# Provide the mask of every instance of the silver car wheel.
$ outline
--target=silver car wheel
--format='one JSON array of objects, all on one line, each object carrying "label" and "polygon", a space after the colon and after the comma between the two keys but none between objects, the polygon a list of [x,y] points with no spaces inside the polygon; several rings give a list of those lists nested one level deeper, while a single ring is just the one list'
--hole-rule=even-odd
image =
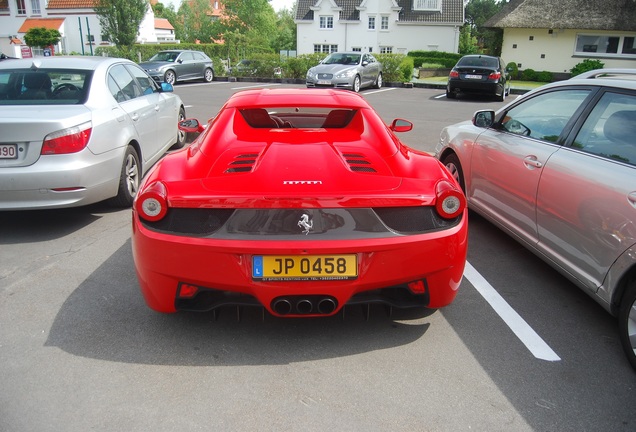
[{"label": "silver car wheel", "polygon": [[636,283],[632,282],[626,293],[624,295],[619,313],[619,329],[621,342],[628,360],[634,369],[636,369]]},{"label": "silver car wheel", "polygon": [[376,78],[375,88],[379,89],[381,88],[383,84],[382,73],[379,73],[377,79]]},{"label": "silver car wheel", "polygon": [[172,70],[168,70],[165,74],[164,77],[164,81],[169,84],[174,85],[174,84],[176,80],[176,76],[174,72]]},{"label": "silver car wheel", "polygon": [[212,69],[208,68],[206,68],[206,70],[204,72],[204,80],[209,83],[210,81],[211,83],[214,79],[214,73]]},{"label": "silver car wheel", "polygon": [[352,89],[355,93],[359,92],[360,88],[360,77],[357,75],[356,75],[353,82]]},{"label": "silver car wheel", "polygon": [[124,157],[120,174],[118,191],[117,195],[110,200],[110,204],[119,207],[127,207],[131,205],[137,193],[141,177],[141,168],[137,151],[132,146],[128,146]]},{"label": "silver car wheel", "polygon": [[[184,147],[186,143],[187,137],[187,133],[178,128],[177,129],[177,141],[173,144],[172,148],[175,149],[179,149]],[[178,118],[178,122],[185,120],[186,116],[185,109],[182,107],[179,112]]]},{"label": "silver car wheel", "polygon": [[125,165],[125,180],[129,195],[132,197],[136,196],[139,185],[139,167],[138,162],[135,156],[129,153],[126,158]]},{"label": "silver car wheel", "polygon": [[463,172],[461,165],[458,158],[455,154],[450,154],[444,158],[442,162],[451,175],[457,182],[463,191],[465,192],[465,186]]}]

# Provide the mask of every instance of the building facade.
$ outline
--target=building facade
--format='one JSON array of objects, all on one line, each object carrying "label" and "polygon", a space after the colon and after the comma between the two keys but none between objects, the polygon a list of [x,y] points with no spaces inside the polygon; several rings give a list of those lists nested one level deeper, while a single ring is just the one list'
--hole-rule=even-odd
[{"label": "building facade", "polygon": [[298,0],[295,18],[297,26],[297,54],[324,53],[339,51],[360,51],[378,53],[406,53],[413,50],[426,50],[452,52],[458,52],[460,30],[464,22],[464,0]]}]

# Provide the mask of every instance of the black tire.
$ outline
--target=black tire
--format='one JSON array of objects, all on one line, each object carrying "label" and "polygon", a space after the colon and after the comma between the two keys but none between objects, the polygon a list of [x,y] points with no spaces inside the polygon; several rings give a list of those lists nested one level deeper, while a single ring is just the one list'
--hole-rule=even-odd
[{"label": "black tire", "polygon": [[176,83],[176,75],[174,71],[170,70],[169,70],[165,72],[164,76],[164,80],[165,82],[170,84],[173,85]]},{"label": "black tire", "polygon": [[448,88],[447,87],[446,93],[446,97],[449,99],[456,99],[456,94],[452,89]]},{"label": "black tire", "polygon": [[382,87],[383,83],[382,73],[379,73],[375,83],[374,86],[376,89],[380,89]]},{"label": "black tire", "polygon": [[360,77],[357,75],[356,75],[353,82],[352,89],[354,92],[358,93],[360,90]]},{"label": "black tire", "polygon": [[137,193],[142,175],[138,153],[132,146],[128,146],[125,154],[120,173],[119,186],[117,195],[109,200],[109,202],[112,206],[119,207],[130,207]]},{"label": "black tire", "polygon": [[465,184],[463,170],[461,166],[460,162],[456,154],[452,153],[443,158],[442,162],[447,169],[459,184],[461,188],[464,193],[466,192],[465,188]]},{"label": "black tire", "polygon": [[636,370],[636,282],[632,282],[625,293],[622,300],[618,316],[620,340],[626,355],[632,367]]},{"label": "black tire", "polygon": [[204,81],[208,83],[212,82],[214,79],[214,71],[210,68],[206,68],[204,72]]},{"label": "black tire", "polygon": [[[187,141],[187,133],[178,129],[177,130],[177,141],[173,144],[172,149],[180,149],[184,147]],[[179,112],[178,121],[179,122],[180,122],[186,118],[186,113],[184,107],[181,107]]]}]

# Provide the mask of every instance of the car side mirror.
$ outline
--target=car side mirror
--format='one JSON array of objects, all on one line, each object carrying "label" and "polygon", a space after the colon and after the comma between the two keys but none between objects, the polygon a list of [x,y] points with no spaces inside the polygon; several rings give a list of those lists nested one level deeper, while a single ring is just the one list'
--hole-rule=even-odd
[{"label": "car side mirror", "polygon": [[192,118],[188,118],[178,123],[178,129],[185,132],[190,133],[197,133],[201,132],[206,128],[196,119]]},{"label": "car side mirror", "polygon": [[362,62],[362,66],[364,67],[368,65],[369,63],[369,61],[365,60]]},{"label": "car side mirror", "polygon": [[483,111],[478,111],[473,115],[472,122],[474,126],[480,127],[487,128],[493,125],[495,117],[495,112],[491,110],[485,110]]},{"label": "car side mirror", "polygon": [[407,132],[413,129],[413,123],[407,120],[401,119],[397,118],[399,119],[394,119],[390,127],[390,129],[394,132]]}]

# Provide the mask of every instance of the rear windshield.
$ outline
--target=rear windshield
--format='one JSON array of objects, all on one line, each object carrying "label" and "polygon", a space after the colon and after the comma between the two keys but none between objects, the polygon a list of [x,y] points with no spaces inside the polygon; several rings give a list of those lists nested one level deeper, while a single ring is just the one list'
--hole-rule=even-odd
[{"label": "rear windshield", "polygon": [[51,69],[41,69],[34,71],[27,69],[5,69],[0,71],[0,105],[58,105],[81,104],[85,102],[92,74],[91,70]]},{"label": "rear windshield", "polygon": [[464,57],[458,62],[458,66],[463,66],[480,67],[478,66],[493,68],[498,68],[498,59],[490,57]]},{"label": "rear windshield", "polygon": [[307,107],[273,107],[271,108],[255,108],[241,109],[240,112],[247,123],[254,128],[267,128],[271,129],[280,128],[286,129],[293,128],[332,128],[339,129],[346,128],[350,123],[358,110],[350,109]]}]

